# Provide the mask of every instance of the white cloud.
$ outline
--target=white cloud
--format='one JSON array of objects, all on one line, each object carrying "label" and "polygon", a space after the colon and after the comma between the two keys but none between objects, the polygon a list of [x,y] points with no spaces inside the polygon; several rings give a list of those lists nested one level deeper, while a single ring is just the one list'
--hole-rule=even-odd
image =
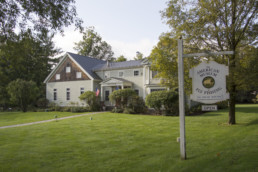
[{"label": "white cloud", "polygon": [[[128,59],[132,60],[136,55],[136,51],[142,52],[144,56],[148,56],[151,52],[152,48],[157,44],[158,40],[143,39],[135,41],[136,42],[127,42],[120,40],[106,40],[103,38],[107,43],[111,45],[116,57],[123,55]],[[70,29],[65,31],[65,35],[63,37],[59,34],[54,37],[54,41],[56,45],[56,47],[63,48],[61,49],[65,52],[74,52],[76,53],[74,49],[72,48],[75,46],[74,42],[79,42],[82,38],[82,34],[77,31],[72,30],[74,29]]]},{"label": "white cloud", "polygon": [[142,53],[143,53],[144,56],[149,56],[153,47],[157,44],[158,40],[143,39],[135,42],[126,42],[119,40],[108,40],[107,42],[111,45],[116,57],[122,55],[124,55],[127,59],[131,59],[131,60],[136,56],[136,52],[138,51]]}]

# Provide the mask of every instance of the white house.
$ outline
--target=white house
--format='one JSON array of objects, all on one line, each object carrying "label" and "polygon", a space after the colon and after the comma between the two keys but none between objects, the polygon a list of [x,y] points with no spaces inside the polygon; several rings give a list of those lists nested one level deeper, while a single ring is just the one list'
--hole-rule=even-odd
[{"label": "white house", "polygon": [[159,85],[160,80],[154,77],[156,73],[150,70],[150,65],[147,59],[121,62],[111,62],[100,60],[93,58],[79,55],[71,53],[66,53],[66,55],[62,58],[58,64],[52,71],[45,80],[44,83],[46,83],[46,98],[51,102],[53,102],[61,106],[66,106],[72,103],[76,103],[80,106],[85,106],[84,102],[80,101],[78,97],[85,91],[92,91],[96,92],[98,89],[100,92],[101,100],[108,106],[113,105],[109,100],[109,96],[114,90],[127,88],[131,88],[137,92],[137,94],[145,99],[146,96],[153,91],[162,90],[166,88]]}]

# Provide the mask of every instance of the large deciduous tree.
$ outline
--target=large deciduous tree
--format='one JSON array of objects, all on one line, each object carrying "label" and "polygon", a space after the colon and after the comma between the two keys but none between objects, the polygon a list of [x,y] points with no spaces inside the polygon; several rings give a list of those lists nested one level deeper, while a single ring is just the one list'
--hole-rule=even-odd
[{"label": "large deciduous tree", "polygon": [[54,31],[59,31],[63,32],[63,27],[68,26],[74,23],[77,27],[81,28],[82,20],[77,17],[76,9],[74,4],[76,0],[53,0],[49,1],[41,0],[0,0],[0,27],[1,31],[0,34],[2,41],[9,38],[15,29],[22,30],[26,30],[30,28],[36,31],[49,30]]},{"label": "large deciduous tree", "polygon": [[94,30],[94,27],[89,27],[83,33],[83,40],[78,42],[79,43],[75,43],[75,45],[74,49],[81,55],[88,56],[99,59],[104,60],[110,59],[113,57],[114,53],[112,50],[112,48],[107,42],[102,40],[101,36]]},{"label": "large deciduous tree", "polygon": [[203,49],[215,51],[234,51],[234,54],[226,57],[220,57],[221,62],[226,61],[226,58],[229,58],[229,74],[227,87],[230,94],[230,98],[229,102],[230,106],[229,113],[229,124],[236,124],[235,113],[236,94],[238,83],[238,78],[237,71],[239,67],[238,63],[241,51],[242,48],[248,45],[257,45],[258,25],[257,14],[258,8],[258,4],[257,0],[193,0],[189,1],[179,0],[170,0],[168,3],[168,7],[161,13],[166,22],[171,28],[171,34],[175,37],[183,36],[185,41],[186,49],[198,51]]},{"label": "large deciduous tree", "polygon": [[6,108],[8,104],[8,95],[6,90],[7,86],[10,82],[19,78],[27,81],[31,80],[35,82],[40,89],[42,98],[45,95],[43,82],[44,80],[50,72],[53,64],[56,63],[56,59],[51,58],[60,53],[59,49],[56,49],[52,40],[53,34],[48,34],[47,32],[35,35],[29,30],[16,35],[13,35],[11,39],[6,40],[5,43],[0,44],[0,105]]}]

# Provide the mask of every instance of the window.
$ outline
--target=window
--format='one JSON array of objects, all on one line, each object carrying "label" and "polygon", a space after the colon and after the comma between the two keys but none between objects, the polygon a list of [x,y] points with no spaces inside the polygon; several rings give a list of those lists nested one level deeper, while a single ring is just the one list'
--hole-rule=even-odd
[{"label": "window", "polygon": [[56,101],[57,99],[57,89],[53,89],[54,94],[53,95],[53,100]]},{"label": "window", "polygon": [[135,91],[138,96],[139,94],[139,90],[136,89]]},{"label": "window", "polygon": [[72,67],[68,66],[66,68],[66,73],[70,73],[71,72],[71,68]]},{"label": "window", "polygon": [[60,80],[60,74],[56,74],[56,80]]},{"label": "window", "polygon": [[66,91],[66,100],[70,100],[70,88],[67,88]]},{"label": "window", "polygon": [[151,89],[150,92],[161,91],[166,90],[164,89]]},{"label": "window", "polygon": [[118,75],[120,76],[118,77],[123,77],[124,76],[124,72],[123,71],[119,71]]},{"label": "window", "polygon": [[134,76],[139,76],[139,70],[135,70],[134,72]]},{"label": "window", "polygon": [[105,91],[105,101],[109,101],[109,91],[107,91],[109,90]]},{"label": "window", "polygon": [[76,72],[76,78],[81,78],[82,77],[82,73],[80,72]]},{"label": "window", "polygon": [[107,70],[104,74],[104,78],[106,79],[110,77],[110,72],[108,71]]},{"label": "window", "polygon": [[83,94],[84,92],[84,88],[82,86],[80,89],[80,94]]},{"label": "window", "polygon": [[155,71],[152,71],[152,78],[154,78],[157,74],[159,72]]}]

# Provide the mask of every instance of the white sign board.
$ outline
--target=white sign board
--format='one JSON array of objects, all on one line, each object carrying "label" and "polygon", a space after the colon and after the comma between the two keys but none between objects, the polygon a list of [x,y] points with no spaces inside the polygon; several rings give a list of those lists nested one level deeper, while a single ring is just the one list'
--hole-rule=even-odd
[{"label": "white sign board", "polygon": [[226,75],[228,75],[228,68],[226,65],[218,64],[218,63],[214,61],[210,61],[209,63],[203,62],[190,70],[190,76],[192,79],[192,93],[190,96],[191,100],[197,101],[206,104],[210,104],[229,99],[229,95],[226,91]]},{"label": "white sign board", "polygon": [[202,105],[202,111],[217,111],[217,105]]}]

